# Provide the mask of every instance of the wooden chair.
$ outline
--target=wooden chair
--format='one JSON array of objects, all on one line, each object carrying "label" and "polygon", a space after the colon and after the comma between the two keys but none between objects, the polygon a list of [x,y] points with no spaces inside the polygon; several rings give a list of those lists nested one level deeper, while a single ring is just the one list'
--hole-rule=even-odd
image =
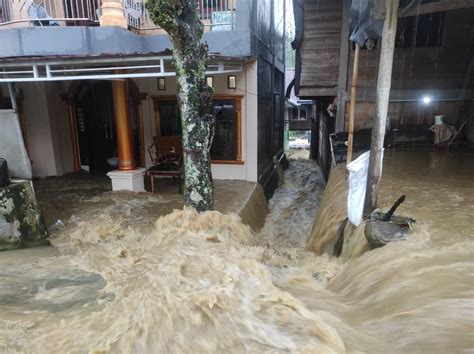
[{"label": "wooden chair", "polygon": [[147,173],[150,177],[152,194],[155,190],[154,181],[157,176],[168,176],[173,177],[173,179],[177,178],[178,182],[179,193],[182,194],[181,183],[183,150],[180,137],[175,136],[168,136],[164,137],[153,137],[153,144],[148,149],[153,165],[147,171]]}]

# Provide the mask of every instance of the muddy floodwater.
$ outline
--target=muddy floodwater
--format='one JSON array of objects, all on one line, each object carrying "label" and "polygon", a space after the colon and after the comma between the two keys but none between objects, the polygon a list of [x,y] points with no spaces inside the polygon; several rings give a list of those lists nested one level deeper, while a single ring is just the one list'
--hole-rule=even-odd
[{"label": "muddy floodwater", "polygon": [[[152,205],[173,208],[161,204],[158,196],[143,195],[139,199],[110,193],[98,197],[85,194],[75,202],[46,201],[51,208],[58,208],[59,213],[49,212],[51,224],[58,214],[65,225],[55,224],[51,242],[56,246],[0,253],[0,352],[59,353],[225,353],[236,352],[368,353],[474,353],[474,227],[474,155],[472,151],[439,151],[428,149],[388,149],[385,153],[384,175],[380,201],[385,210],[403,193],[408,198],[398,211],[418,220],[409,238],[346,260],[310,252],[306,248],[325,184],[317,164],[304,158],[304,150],[293,155],[283,183],[269,202],[269,213],[262,229],[256,232],[228,210],[199,214],[189,209],[178,209],[156,219]],[[253,215],[263,208],[254,201]]]}]

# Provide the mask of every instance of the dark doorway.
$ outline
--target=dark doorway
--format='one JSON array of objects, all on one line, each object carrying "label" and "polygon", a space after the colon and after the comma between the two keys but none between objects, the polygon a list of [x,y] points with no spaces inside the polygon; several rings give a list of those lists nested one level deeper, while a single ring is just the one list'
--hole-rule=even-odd
[{"label": "dark doorway", "polygon": [[[82,168],[87,169],[92,173],[102,174],[112,170],[116,169],[117,147],[113,104],[112,85],[110,81],[86,81],[77,88],[74,100],[78,142],[79,146],[80,163]],[[136,162],[140,166],[140,152],[137,106],[137,98],[130,95],[130,114]]]}]

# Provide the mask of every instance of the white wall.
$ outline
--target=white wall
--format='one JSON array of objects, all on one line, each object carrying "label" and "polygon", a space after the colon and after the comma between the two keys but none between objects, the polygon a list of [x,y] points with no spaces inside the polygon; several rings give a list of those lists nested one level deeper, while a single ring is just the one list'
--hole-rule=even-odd
[{"label": "white wall", "polygon": [[48,110],[50,119],[51,131],[55,156],[57,175],[62,175],[73,171],[73,160],[68,111],[67,102],[62,100],[61,101],[60,93],[66,93],[70,83],[64,82],[53,82],[49,83],[46,83],[46,94],[48,105]]},{"label": "white wall", "polygon": [[32,162],[32,172],[34,177],[40,177],[53,176],[57,175],[56,162],[55,162],[50,123],[46,95],[44,87],[45,83],[26,83],[18,86],[22,90],[24,98],[23,103],[23,107],[26,125],[26,129],[28,133],[28,143],[30,159]]},{"label": "white wall", "polygon": [[6,109],[0,109],[0,158],[5,158],[7,162],[11,177],[26,179],[31,179],[32,175],[30,160],[25,147],[21,128],[18,115],[14,110]]},{"label": "white wall", "polygon": [[[227,89],[227,74],[217,75],[213,76],[214,93],[217,95],[242,95],[242,158],[245,164],[212,164],[212,170],[214,179],[237,179],[242,180],[257,181],[257,76],[257,63],[249,63],[244,66],[244,71],[237,74],[237,89]],[[176,95],[176,81],[174,77],[166,77],[166,90],[162,91],[158,91],[157,86],[157,79],[153,78],[139,79],[133,79],[139,88],[140,92],[148,94],[147,99],[142,104],[144,126],[145,146],[148,147],[152,142],[152,137],[156,134],[155,125],[155,116],[153,104],[153,96],[172,96]],[[150,159],[147,153],[147,168],[151,163]]]},{"label": "white wall", "polygon": [[66,92],[66,83],[51,82],[49,83],[30,83],[18,84],[17,87],[22,91],[24,98],[23,103],[23,107],[28,138],[29,155],[32,162],[33,177],[60,176],[73,170],[72,148],[70,138],[67,106],[66,102],[60,100],[60,94]]}]

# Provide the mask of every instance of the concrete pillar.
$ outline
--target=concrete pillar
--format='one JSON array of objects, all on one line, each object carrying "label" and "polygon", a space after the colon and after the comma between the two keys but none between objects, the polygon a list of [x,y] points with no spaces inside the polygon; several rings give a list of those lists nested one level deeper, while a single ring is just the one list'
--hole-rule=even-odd
[{"label": "concrete pillar", "polygon": [[136,164],[134,158],[133,139],[132,134],[130,114],[130,110],[127,91],[127,82],[122,79],[112,81],[113,96],[115,116],[116,133],[118,156],[118,170],[109,172],[107,175],[112,179],[112,190],[129,190],[139,192],[144,191],[144,177],[145,169],[136,169]]},{"label": "concrete pillar", "polygon": [[130,110],[127,92],[126,81],[122,79],[112,80],[113,97],[115,116],[116,133],[118,156],[118,171],[127,171],[134,170],[136,166],[134,159],[133,140],[132,135],[130,115],[129,109]]},{"label": "concrete pillar", "polygon": [[127,22],[124,13],[124,5],[122,0],[102,0],[100,22],[100,26],[116,26],[121,27],[127,29]]}]

